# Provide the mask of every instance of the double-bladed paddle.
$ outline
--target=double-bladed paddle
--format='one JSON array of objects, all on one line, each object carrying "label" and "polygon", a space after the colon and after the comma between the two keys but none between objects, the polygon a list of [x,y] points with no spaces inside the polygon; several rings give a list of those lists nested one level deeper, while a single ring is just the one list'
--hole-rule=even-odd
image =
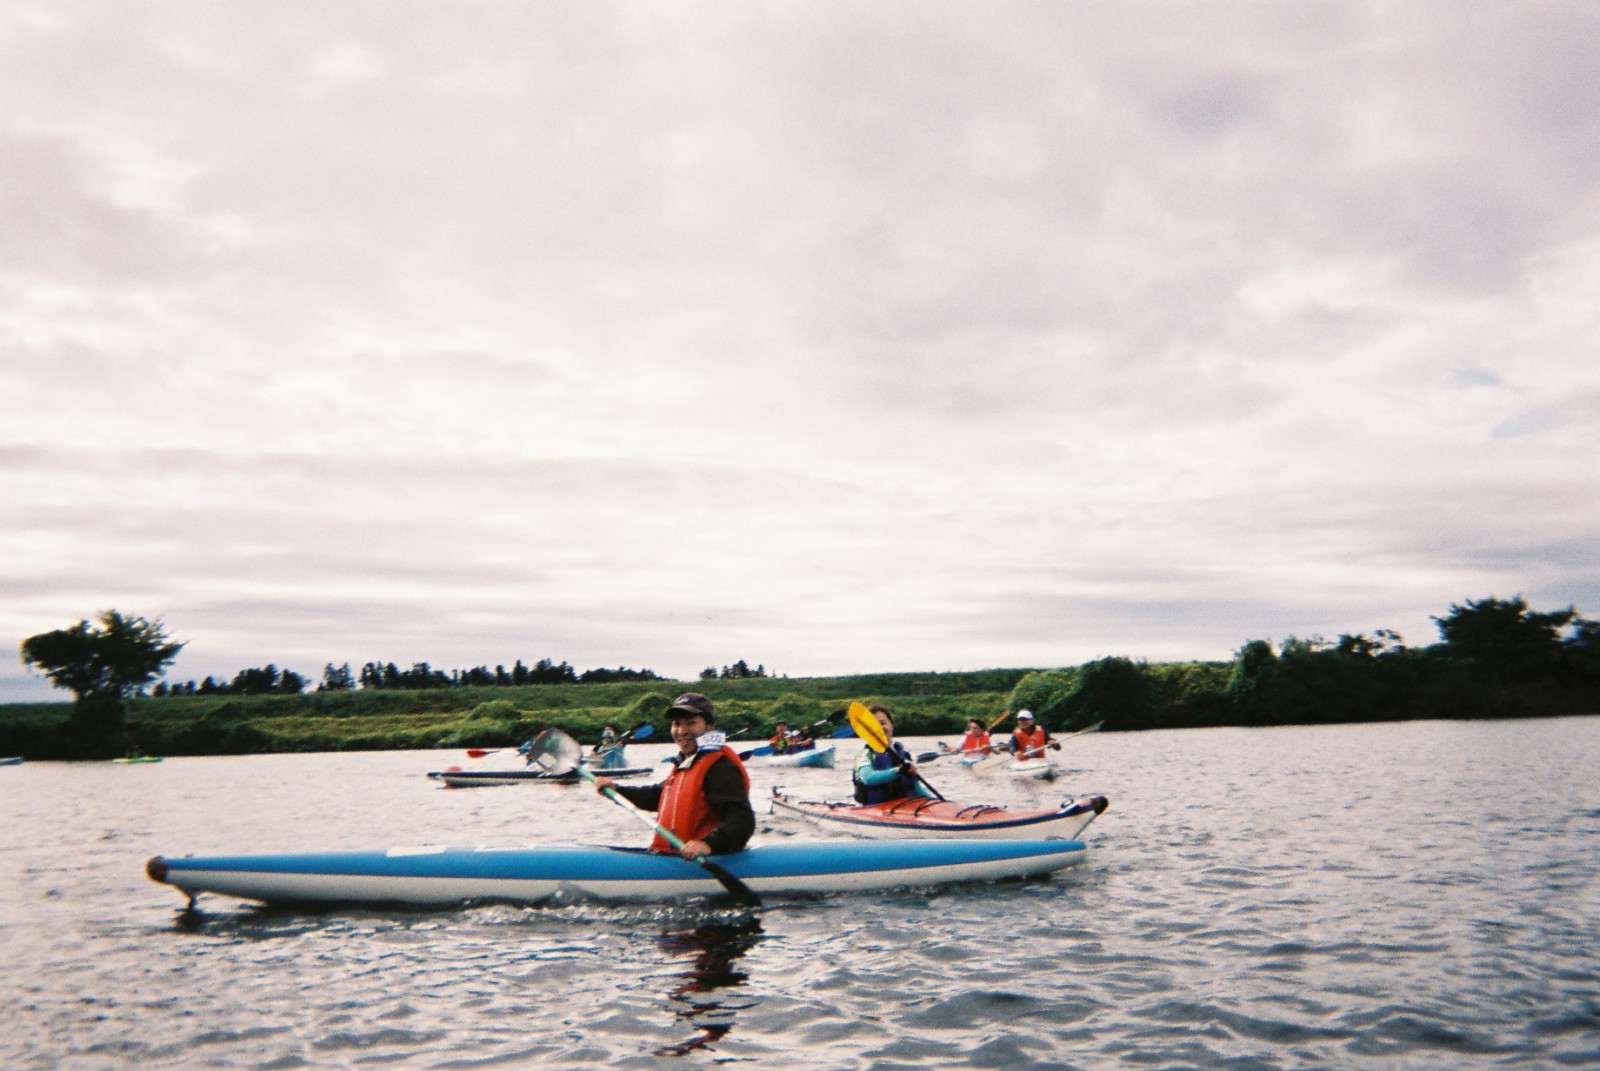
[{"label": "double-bladed paddle", "polygon": [[[882,754],[889,751],[890,743],[884,730],[874,714],[863,704],[858,701],[851,701],[848,710],[848,716],[850,724],[857,736],[863,740],[872,751]],[[909,770],[913,777],[937,799],[942,801],[946,799],[913,768]],[[908,762],[901,762],[901,769],[906,770],[913,765]]]},{"label": "double-bladed paddle", "polygon": [[[543,731],[530,743],[529,759],[552,773],[567,774],[574,772],[592,784],[598,778],[581,764],[581,746],[572,737],[558,729],[552,728]],[[760,898],[738,878],[705,855],[693,859],[714,878],[736,901],[745,906],[760,908]],[[685,845],[682,840],[608,785],[602,791],[606,797],[655,831],[680,852]]]}]

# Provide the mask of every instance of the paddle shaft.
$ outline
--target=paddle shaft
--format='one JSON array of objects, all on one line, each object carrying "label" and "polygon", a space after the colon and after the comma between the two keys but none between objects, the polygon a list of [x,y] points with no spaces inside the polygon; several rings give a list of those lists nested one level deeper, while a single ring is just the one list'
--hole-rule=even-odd
[{"label": "paddle shaft", "polygon": [[[760,907],[761,902],[758,896],[744,883],[725,869],[705,856],[697,856],[693,860],[709,873],[737,901],[747,906]],[[681,852],[685,845],[684,841],[652,818],[632,802],[608,785],[600,790],[607,798],[634,816],[643,824],[651,828],[676,849]],[[593,784],[598,779],[592,772],[580,766],[577,771],[581,777]]]},{"label": "paddle shaft", "polygon": [[[1104,725],[1104,718],[1088,726],[1052,740],[1048,741],[1045,747],[1059,751],[1063,740],[1097,731]],[[1018,758],[1042,756],[1043,748],[1028,749],[1028,756],[1018,754]]]}]

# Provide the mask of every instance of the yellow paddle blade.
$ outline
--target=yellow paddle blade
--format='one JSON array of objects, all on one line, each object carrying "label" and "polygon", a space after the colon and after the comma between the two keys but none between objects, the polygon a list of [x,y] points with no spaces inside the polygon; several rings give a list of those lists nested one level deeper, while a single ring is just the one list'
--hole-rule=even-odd
[{"label": "yellow paddle blade", "polygon": [[881,725],[874,714],[863,704],[858,701],[851,701],[848,710],[848,718],[854,732],[875,752],[882,753],[888,749],[888,740]]}]

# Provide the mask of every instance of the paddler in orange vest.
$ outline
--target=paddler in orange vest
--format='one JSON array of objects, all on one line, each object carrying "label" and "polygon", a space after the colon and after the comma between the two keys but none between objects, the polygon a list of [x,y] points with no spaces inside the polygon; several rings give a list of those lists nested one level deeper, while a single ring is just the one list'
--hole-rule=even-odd
[{"label": "paddler in orange vest", "polygon": [[1036,726],[1031,710],[1023,709],[1017,712],[1017,726],[1012,735],[1012,749],[1016,758],[1021,760],[1042,758],[1049,743],[1049,736],[1042,727]]},{"label": "paddler in orange vest", "polygon": [[[743,850],[754,830],[755,820],[749,797],[749,777],[736,752],[726,745],[724,734],[715,731],[714,704],[702,693],[687,693],[676,698],[669,712],[672,738],[680,750],[667,777],[659,786],[626,786],[601,776],[595,780],[597,789],[609,787],[642,809],[658,812],[658,822],[685,843],[679,853],[685,860]],[[652,842],[652,851],[673,852],[674,848],[658,833]]]},{"label": "paddler in orange vest", "polygon": [[987,753],[991,748],[991,739],[986,729],[978,719],[973,718],[968,720],[960,751],[965,752],[974,752]]}]

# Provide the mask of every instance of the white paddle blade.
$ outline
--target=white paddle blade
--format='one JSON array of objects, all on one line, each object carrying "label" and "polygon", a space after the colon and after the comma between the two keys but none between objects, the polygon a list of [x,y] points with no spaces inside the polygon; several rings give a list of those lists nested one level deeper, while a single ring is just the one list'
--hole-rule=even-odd
[{"label": "white paddle blade", "polygon": [[570,736],[558,729],[552,728],[541,731],[529,745],[528,760],[552,774],[566,774],[577,770],[581,763],[581,746]]}]

